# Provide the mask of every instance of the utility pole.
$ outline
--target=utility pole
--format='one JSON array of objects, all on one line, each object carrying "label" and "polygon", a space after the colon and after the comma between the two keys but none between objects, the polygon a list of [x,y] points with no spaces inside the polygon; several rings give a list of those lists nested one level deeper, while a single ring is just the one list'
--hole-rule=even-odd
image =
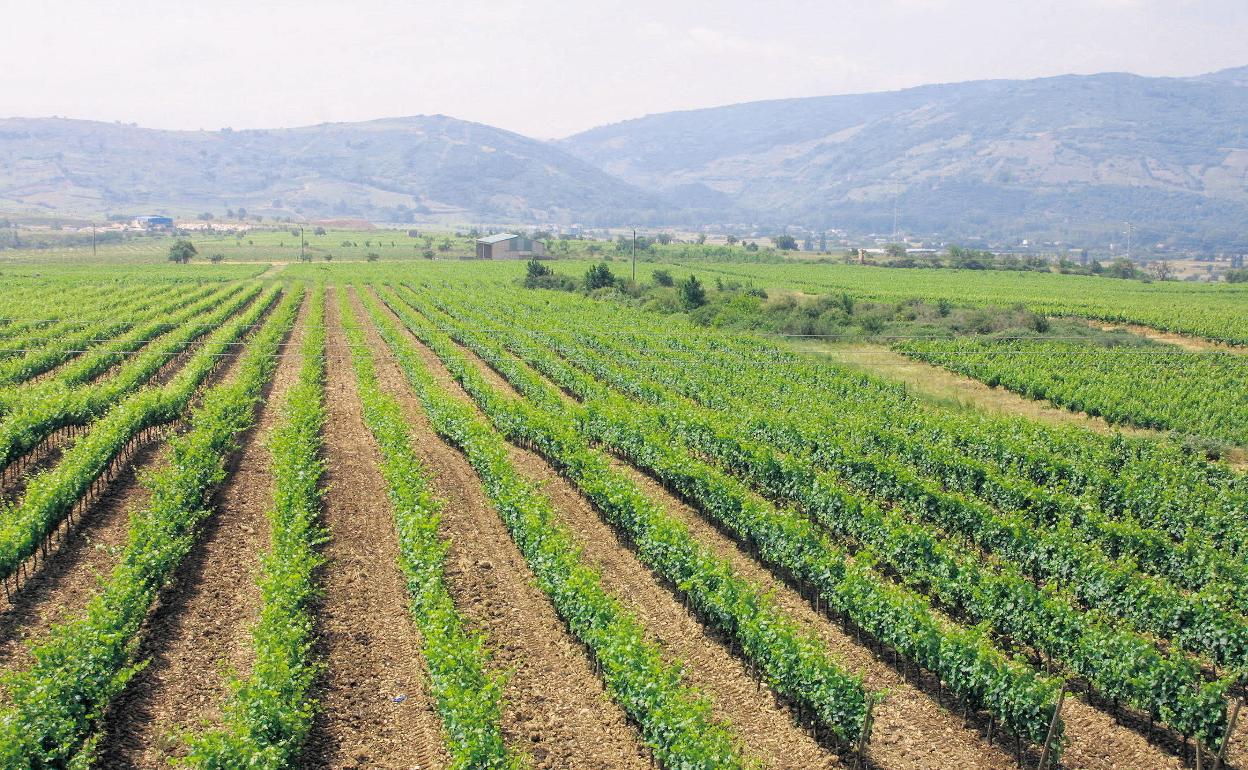
[{"label": "utility pole", "polygon": [[1131,259],[1132,244],[1133,226],[1131,222],[1127,220],[1126,224],[1127,228],[1126,234],[1127,238],[1126,245],[1126,259],[1129,260]]},{"label": "utility pole", "polygon": [[892,243],[898,243],[899,227],[898,201],[899,193],[899,185],[894,179],[893,223]]},{"label": "utility pole", "polygon": [[300,247],[300,261],[304,262],[306,241],[304,235],[304,228],[301,224],[299,228],[300,234],[300,238],[301,242]]},{"label": "utility pole", "polygon": [[632,280],[635,285],[636,282],[636,229],[633,227],[632,234]]}]

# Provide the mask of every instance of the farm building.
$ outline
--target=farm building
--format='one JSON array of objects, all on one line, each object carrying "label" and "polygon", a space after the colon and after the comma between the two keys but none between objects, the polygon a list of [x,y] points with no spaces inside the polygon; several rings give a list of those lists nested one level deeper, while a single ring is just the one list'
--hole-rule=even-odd
[{"label": "farm building", "polygon": [[543,243],[521,235],[502,233],[476,239],[476,252],[477,258],[486,259],[518,259],[545,256],[546,252]]},{"label": "farm building", "polygon": [[133,221],[133,226],[142,229],[171,229],[174,225],[174,221],[171,217],[156,215],[146,215],[137,217]]}]

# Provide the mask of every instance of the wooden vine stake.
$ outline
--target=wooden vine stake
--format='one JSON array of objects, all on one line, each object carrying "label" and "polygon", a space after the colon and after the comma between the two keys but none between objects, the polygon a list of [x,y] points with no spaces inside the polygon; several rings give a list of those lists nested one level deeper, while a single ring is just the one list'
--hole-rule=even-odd
[{"label": "wooden vine stake", "polygon": [[856,749],[856,758],[855,767],[859,769],[866,767],[866,750],[873,725],[873,711],[875,703],[875,695],[868,692],[866,700],[866,711],[861,731]]},{"label": "wooden vine stake", "polygon": [[1060,690],[1056,707],[1050,723],[1044,744],[1042,754],[1036,770],[1047,770],[1048,764],[1052,751],[1052,744],[1055,733],[1064,701],[1065,695],[1065,683]]},{"label": "wooden vine stake", "polygon": [[1234,702],[1228,722],[1226,731],[1224,736],[1213,766],[1213,770],[1220,770],[1227,752],[1230,738],[1234,730],[1242,701],[1237,698]]}]

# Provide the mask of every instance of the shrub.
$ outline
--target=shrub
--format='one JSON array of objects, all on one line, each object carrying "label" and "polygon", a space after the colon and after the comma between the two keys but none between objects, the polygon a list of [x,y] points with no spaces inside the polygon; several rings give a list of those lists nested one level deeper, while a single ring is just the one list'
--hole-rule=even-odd
[{"label": "shrub", "polygon": [[680,283],[680,293],[683,305],[690,310],[700,307],[706,303],[706,295],[705,290],[701,283],[694,275],[690,275],[688,278]]},{"label": "shrub", "polygon": [[551,275],[553,271],[548,267],[535,258],[531,258],[526,265],[526,274],[528,279],[535,279]]},{"label": "shrub", "polygon": [[615,276],[605,264],[599,263],[590,267],[586,273],[584,283],[586,289],[591,291],[596,289],[613,286],[615,283]]},{"label": "shrub", "polygon": [[674,280],[669,271],[661,269],[660,270],[656,270],[651,274],[656,285],[667,287],[674,286]]}]

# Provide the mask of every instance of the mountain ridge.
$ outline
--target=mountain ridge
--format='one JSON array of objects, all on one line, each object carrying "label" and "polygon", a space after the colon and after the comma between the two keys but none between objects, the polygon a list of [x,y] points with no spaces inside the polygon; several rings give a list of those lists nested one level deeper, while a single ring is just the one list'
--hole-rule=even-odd
[{"label": "mountain ridge", "polygon": [[991,80],[929,85],[886,92],[764,101],[660,114],[591,129],[559,141],[570,152],[631,183],[667,194],[676,204],[694,208],[707,199],[733,211],[737,219],[891,233],[895,201],[903,231],[952,237],[1039,238],[1101,242],[1116,238],[1128,220],[1147,237],[1192,245],[1246,245],[1238,224],[1248,212],[1248,152],[1239,152],[1248,111],[1248,90],[1240,84],[1247,67],[1190,78],[1152,78],[1125,73],[1056,76],[1029,80]]},{"label": "mountain ridge", "polygon": [[859,233],[898,233],[957,240],[1045,239],[1090,246],[1121,240],[1129,221],[1140,242],[1208,249],[1248,249],[1240,223],[1248,219],[1248,65],[1184,78],[1112,73],[940,83],[890,91],[768,100],[647,115],[547,141],[444,115],[412,115],[284,128],[204,131],[139,128],[129,124],[38,118],[0,119],[0,209],[102,213],[156,208],[189,212],[236,206],[317,216],[353,216],[388,221],[504,222],[681,225],[737,223],[744,227],[838,229]]},{"label": "mountain ridge", "polygon": [[316,216],[353,215],[393,221],[442,217],[460,220],[562,221],[598,211],[624,211],[650,218],[666,206],[660,199],[607,175],[550,144],[482,124],[439,115],[418,115],[277,129],[174,130],[141,128],[126,124],[58,118],[0,118],[0,204],[19,210],[83,211],[97,213],[157,208],[187,212],[236,206],[257,210],[293,211]]}]

